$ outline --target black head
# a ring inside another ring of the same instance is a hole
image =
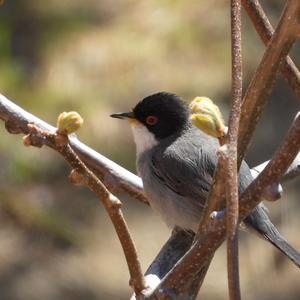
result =
[[[135,119],[147,127],[149,131],[153,133],[157,139],[162,139],[176,133],[180,133],[189,124],[188,111],[188,106],[181,98],[173,94],[165,92],[160,92],[149,96],[140,101],[133,109],[131,112],[111,114],[111,117],[123,119]]]
[[[133,111],[134,118],[146,126],[150,132],[154,134],[156,138],[161,139],[165,138],[175,133],[181,132],[186,126],[188,122],[188,108],[186,103],[182,101],[179,97],[173,94],[164,92],[160,92],[149,96],[140,101],[134,108]]]

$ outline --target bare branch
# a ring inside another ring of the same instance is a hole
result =
[[[75,145],[77,153],[80,153],[83,160],[87,159],[89,163],[93,164],[96,169],[103,170],[105,177],[104,183],[111,178],[114,186],[114,190],[128,191],[123,187],[128,185],[128,190],[131,190],[130,195],[137,199],[140,199],[140,195],[145,196],[139,191],[142,191],[142,184],[140,178],[129,172],[90,148],[79,141],[74,137],[71,138],[72,148]],[[22,109],[4,97],[0,95],[0,118],[8,122],[7,125],[14,133],[28,133],[28,124],[36,123],[39,127],[54,133],[55,128]],[[214,211],[219,211],[218,205],[218,201],[214,202],[208,201],[208,205],[206,211],[204,214],[201,235],[207,237],[210,227],[208,226],[203,227],[203,224],[207,224],[211,219],[211,213]],[[299,154],[291,166],[287,171],[287,179],[289,179],[291,174],[295,171],[299,173],[300,158]],[[215,189],[210,192],[216,193],[215,195],[210,197],[218,200],[224,193],[221,181],[217,189],[215,184]],[[202,271],[197,273],[198,278],[195,277],[193,282],[196,283],[201,284],[205,275],[204,269],[199,266]],[[189,295],[196,294],[199,289],[199,286],[195,285],[191,288],[187,287],[183,288],[188,290]],[[168,264],[168,256],[160,256],[161,265]],[[181,242],[186,243],[185,239],[189,240],[189,238],[182,235],[180,235]],[[254,168],[253,170],[257,169],[259,174],[263,169],[261,165]],[[212,223],[214,224],[218,223],[219,218],[213,218]],[[118,185],[120,180],[123,184],[121,190]],[[210,260],[207,260],[206,268],[208,268]],[[217,172],[225,169],[223,168],[217,168]],[[224,178],[222,174],[216,177]],[[155,274],[155,270],[152,269],[152,273]],[[170,265],[175,264],[174,260]],[[12,126],[8,124],[14,124]],[[118,173],[120,169],[120,175]]]
[[[205,256],[204,255],[198,256],[197,249],[195,249],[195,245],[201,244],[203,236],[207,236],[211,230],[216,230],[216,225],[220,222],[211,217],[212,212],[221,209],[222,201],[224,194],[224,182],[222,182],[225,174],[225,168],[226,160],[224,151],[220,150],[219,153],[218,167],[214,177],[214,183],[208,197],[207,203],[201,219],[198,231],[194,240],[194,244],[186,253],[178,263],[174,265],[173,269],[165,276],[152,294],[148,299],[167,299],[175,295],[178,297],[184,294],[188,288],[190,282],[198,282],[196,287],[198,290],[201,286],[213,256],[213,252]],[[214,238],[209,241],[211,243],[210,248],[214,243]]]
[[[226,232],[226,228],[224,219],[212,220],[207,222],[201,232],[202,235],[198,237],[190,249],[174,267],[164,278],[156,290],[156,296],[164,294],[166,298],[160,299],[167,299],[168,295],[173,293],[178,294],[178,276],[186,282],[192,281],[198,271],[202,269],[211,259],[215,252],[225,239]],[[266,167],[241,196],[240,205],[240,222],[244,219],[262,199],[262,195],[265,188],[270,185],[279,181],[281,176],[283,176],[288,167],[298,154],[300,146],[300,115],[294,123],[280,147],[270,162],[269,167]]]
[[[239,149],[241,149],[239,159],[242,160],[251,138],[257,122],[267,98],[270,92],[279,69],[282,59],[286,56],[295,40],[296,36],[295,25],[298,19],[300,8],[300,1],[289,0],[280,21],[278,26],[255,75],[248,88],[245,98],[242,113],[239,141]],[[155,291],[152,300],[159,296],[163,299],[167,299],[172,294],[179,294],[183,284],[182,279],[183,277],[186,283],[193,279],[198,270],[202,269],[210,261],[216,250],[222,243],[225,237],[225,227],[224,220],[209,220],[204,226],[199,229],[196,240],[192,247],[165,277]],[[259,195],[261,200],[263,191],[267,186],[266,184]],[[271,181],[268,185],[279,183]],[[249,214],[254,206],[250,209],[246,209]],[[240,210],[244,213],[244,206]],[[288,163],[285,168],[288,168]]]
[[[242,111],[240,123],[238,147],[239,159],[239,165],[241,162],[249,145],[249,144],[268,97],[271,91],[280,68],[284,59],[287,55],[293,44],[296,38],[296,26],[299,20],[300,1],[296,0],[289,0],[287,3],[276,30],[273,35],[264,55],[249,85],[243,100]]]
[[[78,140],[74,134],[70,138],[70,145],[78,155],[92,171],[96,173],[106,186],[113,192],[121,191],[126,193],[138,200],[147,204],[148,202],[143,192],[142,180],[137,176],[90,148]],[[19,133],[28,134],[28,124],[34,124],[41,129],[55,133],[55,128],[42,120],[24,110],[0,94],[0,118],[4,121],[10,133],[18,134]]]
[[[265,45],[267,45],[272,37],[274,30],[258,0],[242,0],[242,3],[249,16],[252,21],[255,28]],[[296,66],[292,60],[288,55],[284,60],[282,65],[280,69],[284,77],[294,92],[299,102],[300,100],[300,73]]]
[[[80,158],[103,182],[112,192],[124,192],[136,199],[148,205],[147,199],[143,192],[143,186],[142,181],[139,177],[120,166],[81,142],[77,138],[75,134],[70,137],[70,144]],[[39,128],[53,132],[55,131],[55,127],[52,126],[24,110],[0,94],[0,119],[4,120],[11,133],[15,134],[19,133],[28,134],[28,124],[36,124]],[[283,179],[288,180],[297,176],[300,172],[300,158],[299,158],[294,167],[289,169]],[[268,162],[262,164],[253,168],[253,174],[257,174],[263,169],[262,166]]]
[[[103,204],[110,217],[120,241],[125,255],[130,275],[130,283],[138,297],[145,288],[145,284],[144,279],[134,243],[129,232],[129,230],[121,210],[121,201],[111,194],[102,182],[97,177],[93,172],[89,170],[76,154],[70,145],[69,146],[68,135],[58,133],[60,132],[53,133],[43,130],[32,124],[27,126],[29,133],[25,138],[25,144],[41,147],[44,144],[51,147],[62,155],[72,168],[72,178],[76,177],[80,179],[80,181],[96,194]],[[10,126],[6,124],[7,129],[10,130]]]
[[[298,114],[296,118],[283,141],[267,165],[263,170],[244,192],[241,197],[240,218],[241,219],[245,218],[248,213],[256,206],[258,205],[261,200],[262,193],[266,187],[279,182],[282,177],[299,154],[300,146],[300,114]]]
[[[300,153],[298,153],[298,154],[280,181],[283,182],[293,179],[299,176],[300,176]],[[259,176],[257,175],[260,174],[269,162],[270,161],[267,161],[255,167],[251,170],[253,175],[255,173],[257,174],[253,177]]]
[[[238,228],[239,210],[238,187],[237,148],[238,135],[242,96],[242,60],[241,37],[241,0],[231,0],[231,42],[232,48],[231,52],[232,60],[232,101],[229,119],[228,132],[228,142],[226,156],[226,183],[227,181],[226,188],[226,220],[227,242],[227,258],[228,280],[229,298],[233,300],[241,300],[239,275],[238,252]]]

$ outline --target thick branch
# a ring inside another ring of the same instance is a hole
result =
[[[280,68],[284,59],[290,50],[296,38],[296,27],[299,20],[300,8],[300,1],[296,0],[289,0],[280,19],[279,23],[276,30],[256,71],[249,85],[243,100],[241,120],[240,119],[239,138],[238,144],[239,164],[240,164],[248,147],[261,114],[271,91]]]
[[[274,30],[258,0],[242,0],[242,3],[249,16],[252,21],[255,28],[265,45],[267,45],[272,37]],[[300,101],[300,73],[296,66],[292,60],[288,55],[284,60],[280,69],[284,77],[294,92],[297,99]]]

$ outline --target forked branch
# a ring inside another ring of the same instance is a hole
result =
[[[39,128],[35,125],[28,125],[28,135],[25,136],[23,144],[40,147],[46,145],[60,153],[69,164],[72,169],[70,176],[71,182],[77,185],[86,185],[89,189],[95,193],[104,206],[113,224],[123,249],[126,259],[130,275],[130,283],[136,294],[138,299],[142,299],[142,293],[146,288],[144,279],[134,243],[129,232],[129,230],[121,210],[121,203],[105,186],[97,177],[93,172],[89,170],[76,154],[69,143],[68,136],[57,131],[53,133]],[[7,122],[6,127],[9,131],[13,130]]]
[[[242,0],[242,3],[252,22],[257,32],[266,46],[273,35],[274,31],[273,27],[267,17],[263,9],[258,0]],[[296,97],[299,102],[300,100],[300,73],[296,66],[292,60],[288,55],[284,60],[282,65],[280,69],[284,77],[290,86]]]

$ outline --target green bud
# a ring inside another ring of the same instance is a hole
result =
[[[64,112],[60,114],[57,120],[57,124],[58,132],[62,134],[70,134],[76,131],[82,126],[83,122],[83,118],[76,112],[72,111],[73,112]]]
[[[194,125],[203,131],[207,134],[217,138],[223,137],[225,134],[226,128],[223,121],[222,115],[218,107],[212,101],[212,100],[206,97],[197,97],[189,104],[190,112],[190,119]]]

